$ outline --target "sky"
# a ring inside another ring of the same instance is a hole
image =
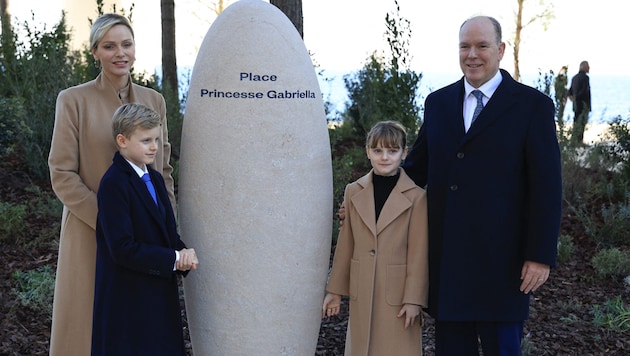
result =
[[[539,23],[533,23],[523,30],[520,60],[521,73],[537,74],[539,70],[556,72],[564,65],[569,65],[569,75],[576,73],[580,61],[588,59],[592,73],[630,75],[630,66],[626,65],[625,28],[630,2],[615,0],[552,0],[554,17],[545,32]],[[334,72],[350,72],[361,68],[370,54],[386,48],[385,33],[385,15],[395,10],[394,0],[303,0],[304,38],[307,49],[313,54],[313,60],[322,69]],[[458,62],[458,32],[460,24],[468,17],[481,14],[494,16],[501,22],[507,47],[501,67],[513,73],[512,48],[508,40],[513,36],[515,0],[448,0],[436,1],[398,0],[401,16],[411,22],[412,35],[410,49],[412,56],[411,70],[426,73],[450,73],[456,79],[461,75]],[[215,1],[189,0],[176,0],[177,49],[178,65],[192,67],[199,47],[208,28],[216,17],[209,6]],[[133,23],[136,34],[137,57],[136,68],[152,73],[160,61],[160,43],[159,1],[135,1]],[[10,0],[10,12],[21,21],[31,19],[31,10],[35,12],[35,22],[53,25],[59,20],[63,5],[72,0]],[[83,27],[88,30],[87,17],[96,18],[95,4],[92,13],[73,13],[72,7],[66,10],[77,19],[73,27]],[[538,7],[539,0],[526,0],[525,18],[529,18]],[[75,31],[75,40],[87,43],[87,35],[81,36]],[[228,5],[237,0],[225,0]],[[132,1],[122,0],[123,6]],[[74,0],[84,3],[89,0]]]

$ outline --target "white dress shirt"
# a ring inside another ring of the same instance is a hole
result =
[[[484,95],[482,99],[484,106],[486,105],[502,81],[502,76],[500,71],[497,71],[494,77],[489,80],[478,88],[474,88],[467,80],[464,80],[465,93],[464,98],[463,109],[464,127],[466,132],[469,130],[474,112],[477,105],[477,99],[471,92],[476,89],[481,91]]]

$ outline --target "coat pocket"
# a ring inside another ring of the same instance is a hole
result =
[[[407,264],[401,265],[387,265],[386,284],[386,297],[388,305],[402,305],[402,301],[404,293],[406,274]]]
[[[355,300],[357,299],[358,292],[359,278],[359,268],[360,264],[358,260],[351,259],[350,270],[350,274],[349,295],[350,299]]]

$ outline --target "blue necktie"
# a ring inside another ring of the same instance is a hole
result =
[[[484,107],[483,100],[482,100],[484,95],[483,94],[480,90],[473,90],[472,93],[476,98],[477,100],[477,105],[474,112],[472,117],[471,124],[475,121]]]
[[[151,195],[155,203],[157,204],[157,199],[155,189],[148,173],[145,173],[142,177],[142,179],[145,183],[149,192]]]

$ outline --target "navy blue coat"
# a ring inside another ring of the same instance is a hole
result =
[[[406,160],[404,167],[409,176],[420,186],[427,188],[429,227],[429,313],[438,320],[451,321],[516,321],[528,319],[529,296],[519,291],[521,269],[525,261],[529,260],[555,266],[561,211],[561,163],[554,118],[555,109],[551,99],[533,88],[518,83],[506,72],[501,70],[503,80],[468,132],[464,130],[462,109],[464,90],[463,79],[432,93],[426,98],[424,120],[415,143]]]
[[[144,183],[131,166],[120,154],[116,152],[112,164],[102,178],[98,192],[97,243],[97,259],[92,344],[92,355],[185,355],[177,279],[174,271],[175,251],[185,247],[177,232],[174,214],[162,176],[151,167],[147,167],[158,196],[159,208],[153,201]]]

